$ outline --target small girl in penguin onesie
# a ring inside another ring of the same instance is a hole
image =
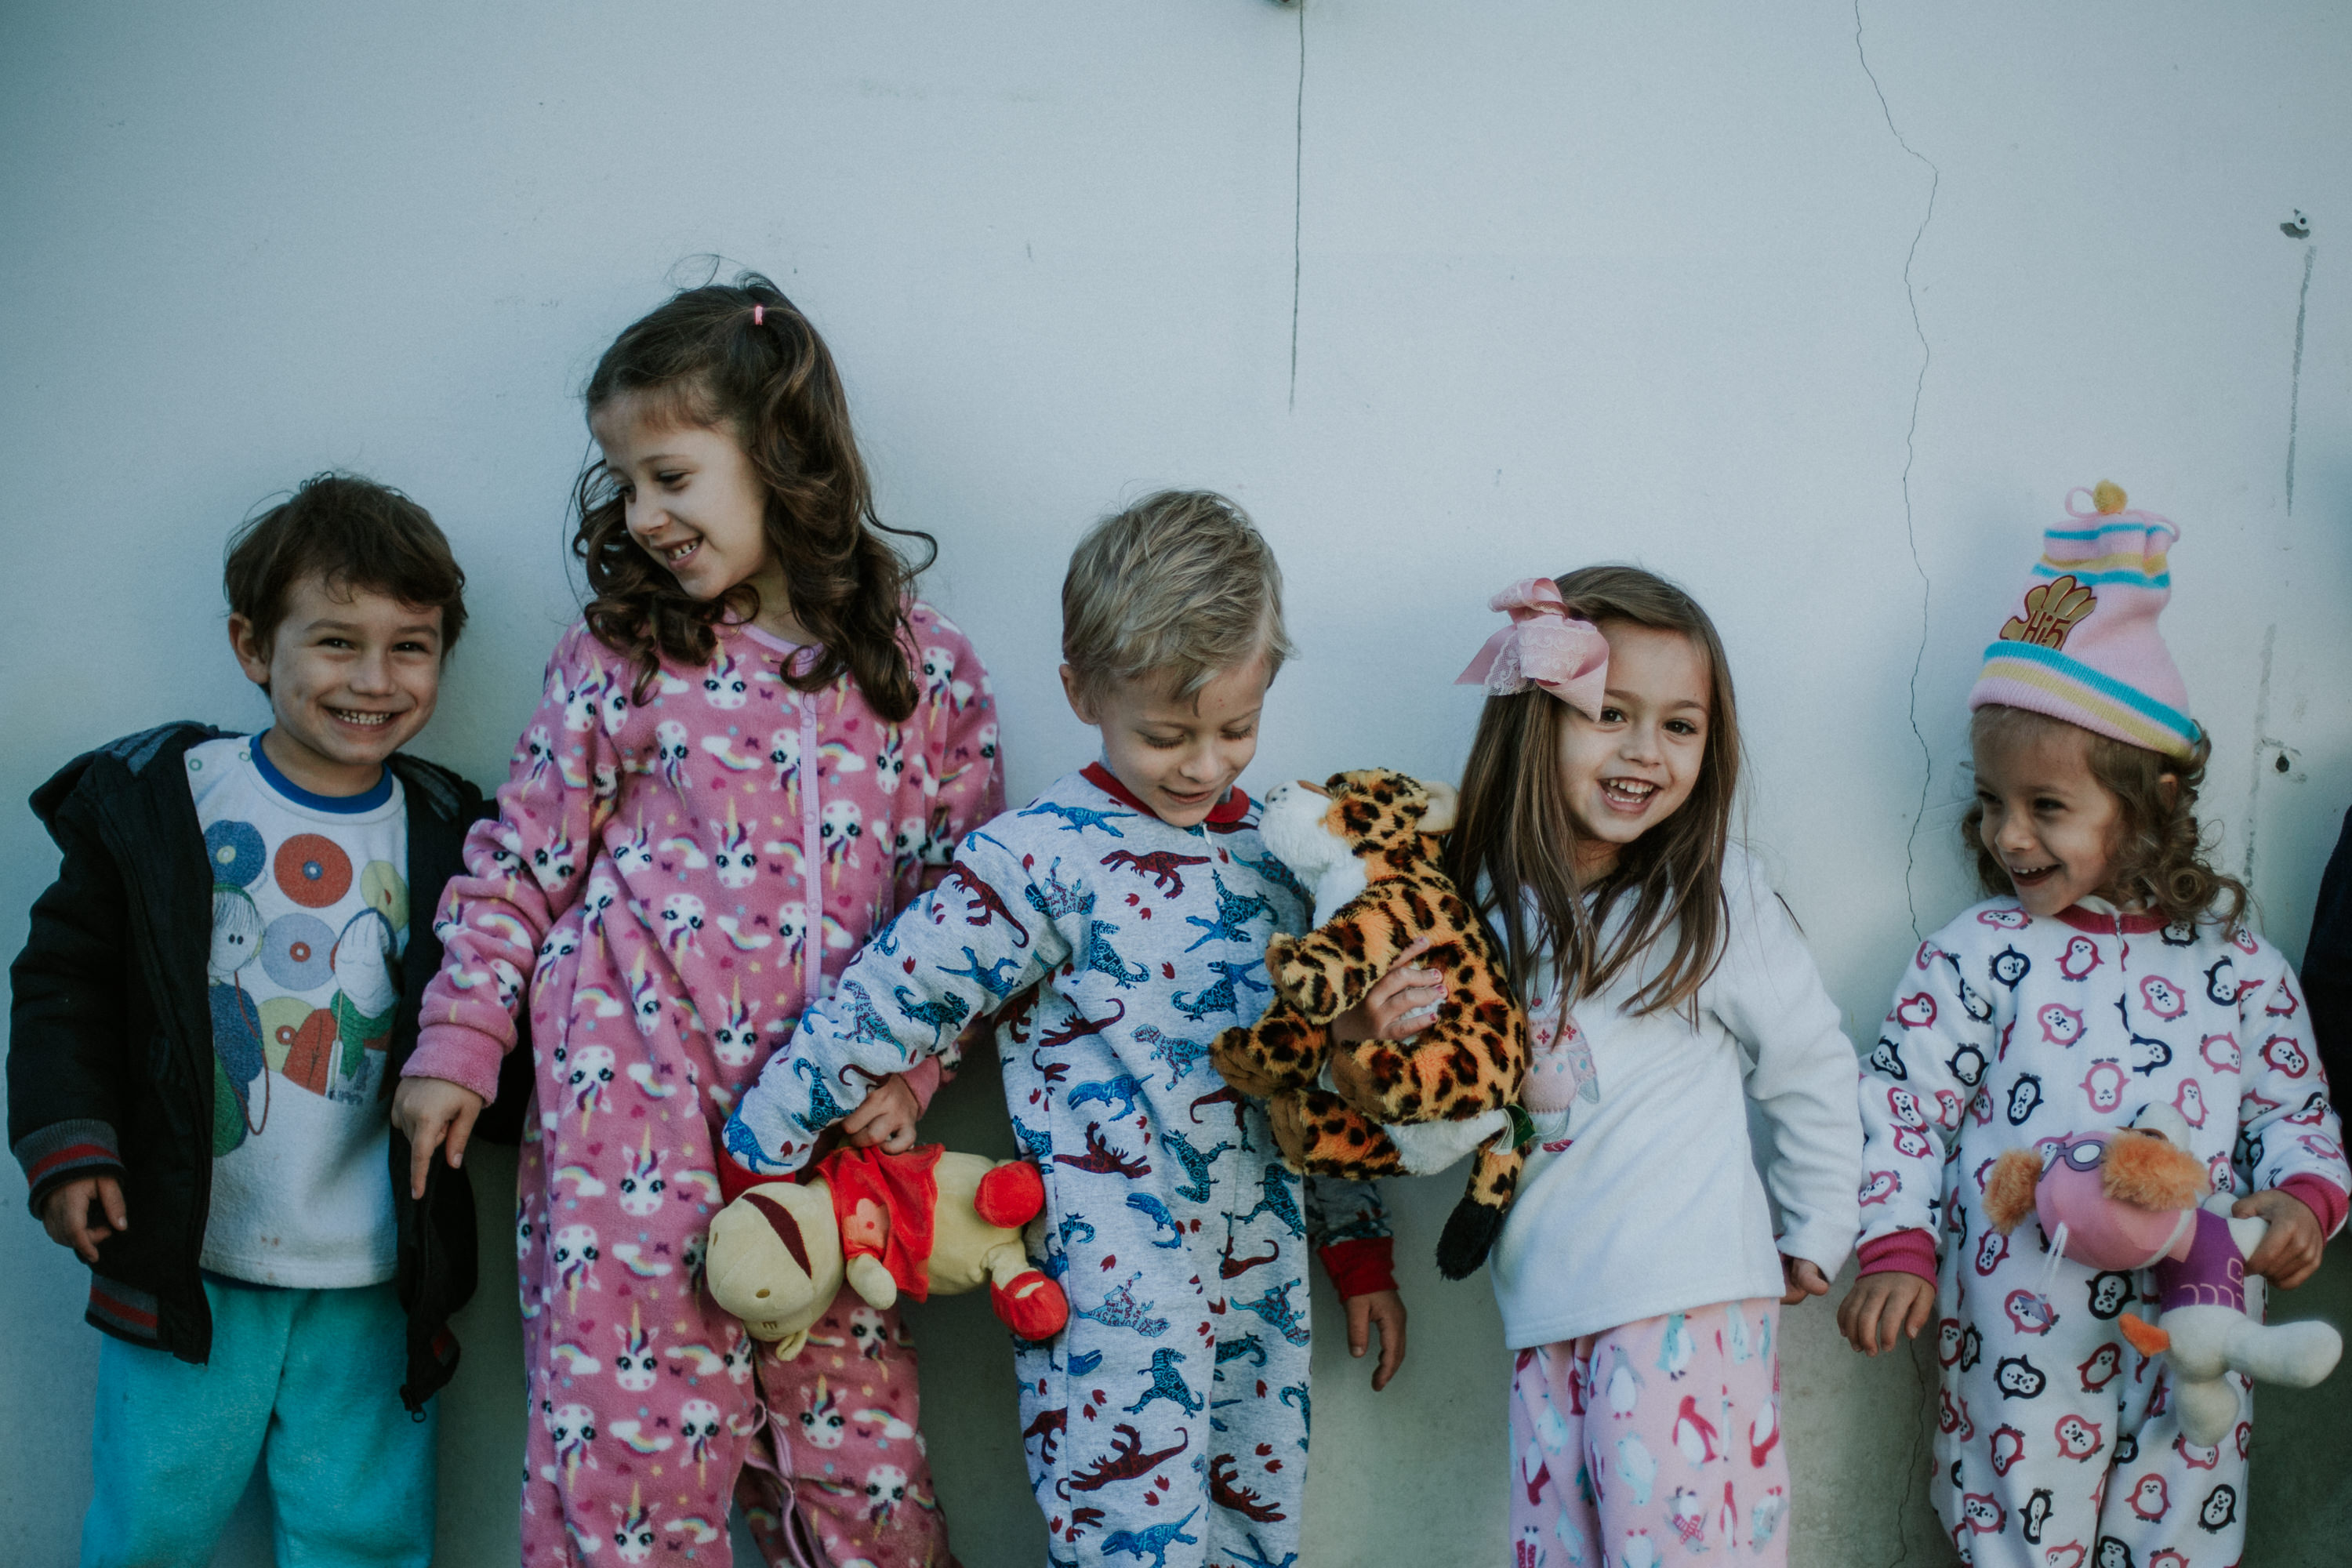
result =
[[[519,1168],[517,1237],[529,1403],[520,1542],[524,1568],[576,1568],[612,1544],[621,1563],[724,1561],[730,1505],[740,1504],[765,1562],[911,1567],[951,1562],[919,1429],[915,1352],[900,1318],[843,1291],[791,1362],[763,1354],[703,1288],[703,1256],[720,1196],[719,1132],[740,1095],[866,937],[946,874],[948,847],[1003,805],[989,680],[963,635],[910,592],[913,574],[877,524],[834,361],[812,325],[767,279],[751,275],[681,293],[621,333],[591,376],[584,402],[603,457],[581,477],[576,545],[593,599],[551,658],[542,700],[524,730],[495,818],[476,826],[441,909],[445,966],[425,993],[423,1029],[394,1106],[423,1173],[437,1146],[454,1166],[528,1007],[537,1088]],[[843,1132],[852,1145],[905,1151],[941,1071],[929,1063],[882,1076]]]
[[[2059,1254],[2032,1223],[2003,1235],[1986,1217],[1986,1182],[2001,1153],[2126,1126],[2157,1109],[2174,1113],[2234,1215],[2269,1222],[2243,1272],[2291,1289],[2308,1277],[2344,1216],[2352,1183],[2296,976],[2280,952],[2244,924],[2246,889],[2204,861],[2194,808],[2210,748],[2158,627],[2177,530],[2105,483],[2045,537],[2043,555],[1990,643],[1970,703],[1977,799],[1961,825],[1987,898],[1927,938],[1907,965],[1859,1083],[1865,1131],[1861,1278],[1840,1308],[1840,1325],[1856,1350],[1876,1355],[1936,1318],[1941,1376],[1933,1489],[1960,1558],[1980,1568],[2228,1568],[2242,1557],[2251,1415],[2215,1447],[2186,1440],[2161,1367],[2128,1344],[2117,1321],[2137,1302],[2150,1317],[2164,1307],[2150,1272],[2100,1272]],[[2245,1378],[2231,1372],[2242,1412],[2252,1411]]]

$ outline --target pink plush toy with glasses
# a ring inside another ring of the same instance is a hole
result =
[[[2209,1207],[2207,1167],[2187,1150],[2189,1128],[2169,1107],[2158,1107],[2132,1128],[2046,1139],[2034,1149],[2012,1149],[1999,1156],[1988,1183],[1983,1207],[1995,1227],[2006,1236],[2030,1214],[2037,1215],[2051,1250],[2051,1275],[2066,1257],[2103,1271],[2154,1270],[2159,1312],[2154,1324],[2126,1312],[2116,1326],[2142,1355],[2166,1355],[2183,1436],[2200,1447],[2217,1446],[2239,1419],[2239,1399],[2225,1373],[2296,1387],[2315,1386],[2332,1372],[2343,1350],[2337,1330],[2319,1321],[2262,1325],[2246,1313],[2245,1259],[2256,1251],[2268,1227],[2264,1219],[2229,1217],[2226,1198]]]

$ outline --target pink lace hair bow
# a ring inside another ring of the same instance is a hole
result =
[[[1605,694],[1609,647],[1594,625],[1570,616],[1553,580],[1538,578],[1517,582],[1493,597],[1489,608],[1508,613],[1512,623],[1493,635],[1455,683],[1482,685],[1490,695],[1508,695],[1537,686],[1590,716],[1598,713]]]

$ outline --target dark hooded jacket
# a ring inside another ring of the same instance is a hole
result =
[[[189,747],[230,733],[185,721],[131,735],[75,759],[33,794],[31,805],[64,852],[58,878],[33,906],[26,945],[12,968],[13,1006],[7,1065],[10,1143],[27,1176],[34,1212],[61,1183],[102,1173],[121,1182],[131,1224],[100,1244],[85,1319],[103,1331],[201,1364],[210,1356],[212,1323],[198,1267],[211,1194],[215,1068],[206,980],[214,882],[183,760]],[[397,1242],[396,1285],[409,1321],[403,1399],[413,1411],[453,1376],[459,1353],[448,1320],[473,1295],[478,1277],[475,1207],[467,1174],[435,1160],[423,1200],[410,1199],[407,1143],[395,1128],[389,1142]],[[392,1084],[417,1039],[420,1000],[442,954],[432,926],[442,887],[460,869],[464,835],[490,808],[468,782],[432,763],[397,754],[389,763],[404,793],[411,917],[385,1082]],[[478,1124],[475,1136],[513,1141],[529,1092],[527,1050],[517,1049],[506,1064],[514,1079]]]

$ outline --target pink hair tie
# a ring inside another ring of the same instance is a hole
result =
[[[1490,695],[1511,695],[1537,686],[1589,716],[1596,716],[1605,696],[1609,646],[1594,625],[1570,616],[1554,582],[1545,577],[1517,582],[1490,599],[1490,609],[1509,613],[1512,623],[1493,635],[1454,684],[1481,684]]]
[[[753,323],[756,328],[764,325],[764,305],[755,303],[753,314]]]

